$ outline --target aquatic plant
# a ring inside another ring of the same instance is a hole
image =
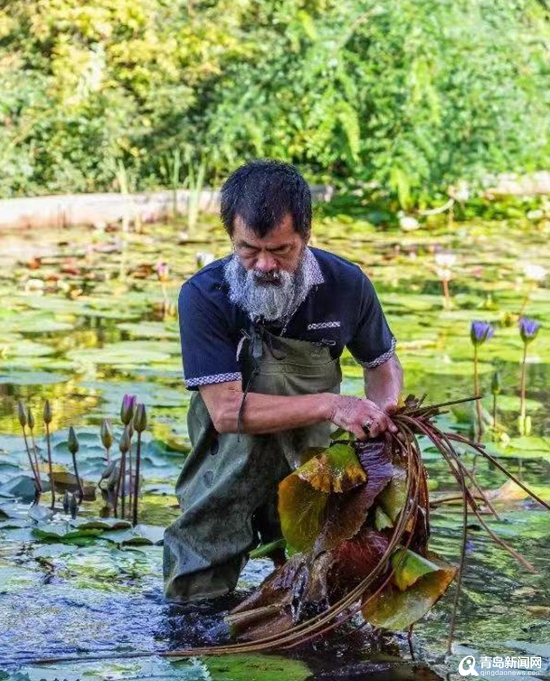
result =
[[[23,433],[24,442],[34,480],[35,490],[35,497],[34,504],[38,504],[42,490],[38,467],[35,468],[35,466],[29,446],[26,432],[27,420],[27,414],[23,403],[19,400],[18,405],[18,419],[22,429]]]
[[[42,493],[42,488],[41,484],[40,475],[38,456],[34,434],[35,421],[33,413],[30,405],[27,409],[27,422],[29,429],[31,437],[32,448],[34,457],[35,468],[37,472],[38,481],[40,485],[40,490]]]
[[[527,284],[526,290],[519,314],[521,318],[529,303],[533,293],[546,278],[548,274],[546,267],[530,262],[523,262],[521,265],[525,281]]]
[[[519,329],[521,338],[523,342],[523,353],[521,369],[520,406],[519,429],[521,434],[529,434],[531,429],[530,418],[526,414],[526,370],[527,350],[528,346],[536,337],[540,328],[540,323],[532,319],[522,317],[519,322]]]
[[[169,308],[169,300],[167,292],[166,284],[169,279],[169,267],[167,263],[163,262],[159,262],[155,267],[157,274],[159,282],[160,282],[163,296],[163,303],[164,311],[167,311]]]
[[[120,416],[121,421],[124,426],[128,425],[133,419],[135,407],[137,399],[136,395],[131,395],[125,394],[122,401],[121,405]]]
[[[492,378],[491,385],[491,392],[493,396],[492,415],[492,420],[493,440],[496,436],[497,418],[497,397],[501,391],[501,386],[500,375],[498,371],[495,371]]]
[[[238,607],[228,619],[241,624],[241,637],[249,622],[259,633],[261,619],[272,619],[286,612],[287,618],[280,617],[281,628],[266,629],[259,638],[222,645],[155,651],[155,655],[165,658],[222,655],[293,648],[332,631],[360,612],[377,627],[399,629],[435,603],[456,573],[456,588],[449,630],[448,647],[451,651],[465,565],[465,557],[471,513],[494,542],[517,560],[531,573],[535,568],[489,527],[484,516],[488,514],[500,519],[489,497],[461,459],[462,448],[471,448],[549,511],[550,506],[513,475],[481,445],[455,433],[443,432],[434,421],[448,406],[471,400],[459,400],[423,407],[424,396],[418,400],[410,396],[392,416],[399,434],[362,442],[354,441],[351,434],[337,432],[333,444],[283,481],[283,498],[292,500],[294,487],[312,488],[305,501],[324,498],[324,513],[315,512],[315,506],[301,505],[292,538],[288,532],[293,523],[285,523],[288,544],[297,541],[306,547],[318,541],[342,551],[339,562],[342,570],[333,581],[336,585],[328,602],[305,601],[304,595],[314,595],[314,589],[291,591],[294,576],[290,568],[294,566],[304,579],[300,584],[328,585],[320,579],[326,566],[321,561],[314,574],[307,574],[311,563],[293,557],[266,581],[272,586],[283,574],[290,579],[277,582],[297,597],[290,611],[284,601],[280,609],[275,602],[256,609],[255,617],[245,617],[246,608]],[[429,503],[426,471],[422,462],[418,436],[425,436],[442,456],[458,485],[462,504],[462,539],[458,570],[442,563],[432,554],[421,555],[429,537]],[[121,652],[113,655],[69,656],[34,660],[35,665],[64,661],[120,657]],[[414,595],[416,588],[421,603],[408,609],[400,594]],[[147,650],[124,653],[123,657],[139,657],[151,655]],[[391,619],[391,608],[401,614],[401,621]],[[385,609],[383,594],[388,594],[389,609]],[[374,530],[365,528],[365,521],[374,523]],[[266,582],[252,598],[257,598],[266,587]],[[319,558],[335,549],[319,552]],[[343,534],[351,535],[349,539],[341,540]],[[351,447],[356,458],[348,456]],[[343,551],[343,542],[351,543]]]
[[[116,491],[114,513],[115,517],[117,517],[117,511],[118,497],[121,501],[120,510],[121,508],[121,518],[125,518],[125,488],[126,466],[126,455],[130,447],[130,440],[128,426],[126,426],[119,441],[119,449],[121,453],[118,481]]]
[[[472,321],[470,329],[470,335],[474,350],[474,391],[476,396],[480,395],[478,360],[478,347],[494,336],[494,329],[490,323],[482,321]],[[480,401],[476,400],[476,406],[477,422],[476,439],[480,439],[483,433],[482,407]]]
[[[52,465],[51,445],[50,426],[52,419],[52,412],[49,400],[46,400],[44,405],[43,414],[43,419],[45,426],[48,461],[48,467],[50,480],[52,500],[51,505],[51,509],[54,509],[55,505],[55,484]]]
[[[84,492],[81,480],[78,473],[78,469],[76,455],[79,449],[79,444],[77,436],[73,426],[70,426],[69,431],[67,445],[72,457],[76,480],[77,482],[79,494],[79,503],[81,503],[84,496]]]
[[[442,285],[444,300],[444,308],[448,310],[451,308],[451,299],[449,287],[449,283],[453,276],[452,267],[456,264],[457,258],[455,254],[448,252],[436,252],[434,258],[436,267],[435,270],[438,277]]]
[[[105,446],[107,463],[111,462],[110,461],[110,449],[112,445],[114,440],[112,428],[110,421],[106,418],[102,423],[100,430],[100,437],[104,448]]]
[[[136,465],[135,476],[134,501],[132,511],[132,519],[133,525],[137,525],[138,513],[139,484],[141,449],[141,442],[142,434],[145,430],[147,426],[147,418],[145,405],[143,403],[139,403],[136,407],[134,418],[134,427],[137,433]]]

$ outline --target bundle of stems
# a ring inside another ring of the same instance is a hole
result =
[[[425,395],[421,399],[407,398],[404,407],[391,417],[398,429],[398,434],[388,434],[392,439],[395,453],[402,458],[407,474],[406,501],[397,521],[386,551],[372,572],[354,588],[325,611],[285,631],[250,642],[180,649],[154,653],[159,656],[171,658],[257,652],[291,648],[304,644],[329,632],[351,619],[369,601],[379,594],[389,583],[399,565],[397,560],[392,566],[391,556],[398,546],[409,547],[420,508],[428,505],[427,473],[422,462],[418,435],[426,436],[442,455],[458,484],[463,504],[463,520],[460,559],[448,641],[448,653],[451,651],[465,562],[469,512],[473,513],[494,542],[517,560],[530,572],[536,572],[535,568],[522,556],[491,530],[483,516],[480,500],[495,518],[500,518],[475,477],[461,459],[454,443],[468,446],[495,466],[524,490],[541,505],[550,511],[550,506],[485,451],[485,447],[458,434],[443,432],[434,422],[433,418],[443,413],[443,407],[480,398],[475,397],[422,407]],[[82,658],[60,658],[39,660],[40,664],[77,659],[105,659],[104,655]],[[152,654],[138,652],[109,657],[134,657]],[[381,584],[377,583],[381,575],[385,575]]]

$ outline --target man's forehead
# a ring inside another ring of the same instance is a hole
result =
[[[294,230],[291,214],[287,214],[281,223],[277,225],[264,237],[259,237],[252,229],[248,228],[240,216],[238,214],[235,219],[233,234],[233,239],[235,243],[243,241],[251,245],[262,247],[268,247],[297,240],[295,238],[301,238],[299,233]]]

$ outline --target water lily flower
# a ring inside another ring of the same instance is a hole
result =
[[[540,282],[544,280],[549,272],[543,266],[532,263],[523,263],[523,272],[526,279],[536,282]]]
[[[100,430],[100,435],[103,446],[108,450],[111,448],[113,441],[113,433],[111,424],[109,420],[105,419],[102,424]]]
[[[139,433],[143,432],[146,429],[147,423],[146,409],[144,404],[140,403],[136,407],[133,424],[135,430]]]
[[[483,344],[487,340],[493,337],[494,333],[494,329],[490,323],[482,321],[473,321],[471,324],[470,334],[471,340],[474,346],[477,347]]]
[[[52,420],[52,413],[51,406],[49,400],[46,400],[44,406],[43,416],[43,420],[45,424],[50,424]]]
[[[27,416],[25,408],[21,400],[18,403],[18,419],[20,424],[23,429],[26,427],[27,423]]]
[[[67,445],[70,453],[74,455],[78,452],[79,448],[79,443],[73,425],[69,429]]]
[[[124,425],[128,425],[132,419],[134,414],[135,406],[137,398],[135,395],[130,395],[126,394],[123,398],[120,415],[121,420]]]
[[[137,523],[138,519],[138,503],[139,493],[140,471],[141,449],[141,442],[142,432],[146,429],[147,423],[146,409],[144,403],[137,404],[133,425],[137,433],[136,468],[134,482],[132,514],[132,520],[134,527]]]
[[[163,262],[159,262],[155,267],[156,273],[157,271],[158,278],[162,283],[168,281],[169,275],[169,267],[167,263]]]
[[[472,321],[470,331],[470,335],[474,348],[474,388],[476,397],[480,395],[479,373],[478,362],[478,347],[494,335],[494,329],[488,322],[480,321]],[[483,424],[481,404],[479,398],[476,402],[477,424],[477,435],[479,440],[483,432]]]
[[[530,418],[526,413],[526,378],[527,350],[528,344],[532,342],[537,335],[541,325],[535,320],[524,317],[521,317],[519,323],[519,331],[524,344],[523,351],[521,376],[520,399],[521,406],[520,407],[519,428],[520,434],[525,435],[529,434],[531,426]]]
[[[407,215],[401,212],[398,214],[399,220],[399,226],[401,230],[406,231],[413,231],[419,229],[420,225],[418,221],[415,217]]]
[[[43,416],[43,420],[45,424],[48,459],[48,463],[51,486],[51,495],[52,497],[51,506],[52,511],[55,507],[55,483],[52,466],[51,447],[50,433],[49,426],[52,420],[52,412],[49,400],[46,400],[44,405]]]
[[[533,341],[537,335],[540,328],[540,323],[534,320],[524,317],[522,317],[519,322],[519,328],[521,337],[524,343],[527,344]]]

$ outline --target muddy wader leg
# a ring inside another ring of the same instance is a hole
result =
[[[311,446],[327,446],[331,429],[329,422],[309,427],[261,435],[219,433],[215,430],[201,395],[197,392],[192,395],[188,416],[188,423],[192,449],[184,464],[176,485],[176,492],[183,514],[164,531],[164,591],[166,599],[182,603],[224,595],[234,589],[251,550],[259,543],[258,533],[265,543],[281,537],[276,507],[276,491],[279,482],[309,457],[304,451]],[[262,353],[254,362],[250,355],[243,358],[243,383],[250,378],[250,391],[282,395],[310,394],[320,392],[339,392],[341,377],[339,362],[331,358],[328,348],[315,343],[276,337],[263,330]],[[254,365],[259,371],[251,373]]]

